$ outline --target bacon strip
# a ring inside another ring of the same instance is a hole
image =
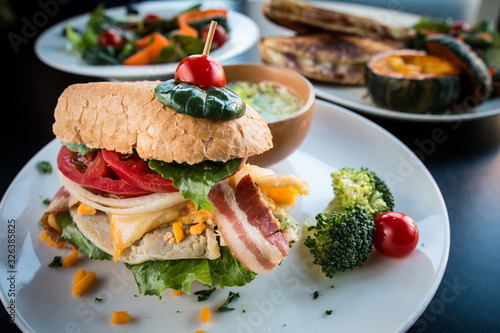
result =
[[[56,193],[50,203],[45,213],[49,214],[52,213],[56,212],[67,211],[72,206],[76,203],[76,199],[72,198],[72,197],[69,191],[64,187],[60,187],[60,188]]]
[[[245,268],[259,274],[267,273],[276,267],[287,255],[289,248],[288,240],[279,232],[270,209],[262,198],[258,188],[249,175],[243,177],[234,189],[230,185],[229,180],[224,180],[216,184],[209,193],[209,199],[215,208],[214,219],[222,236],[234,255],[242,264]]]

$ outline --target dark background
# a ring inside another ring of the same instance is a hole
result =
[[[368,117],[395,135],[420,157],[435,179],[442,192],[450,216],[451,246],[448,264],[443,280],[435,296],[422,316],[409,332],[500,332],[500,209],[500,116],[494,117],[462,123],[415,123]],[[37,1],[8,1],[12,15],[11,21],[2,9],[0,50],[1,81],[0,96],[2,101],[1,112],[2,163],[0,163],[0,194],[3,195],[16,175],[32,156],[54,138],[51,128],[53,120],[52,114],[59,95],[69,84],[99,80],[95,78],[67,74],[48,67],[39,61],[33,51],[34,42],[42,30],[62,20],[93,9],[100,1],[76,1],[60,0],[61,4],[55,0],[41,2],[57,4],[58,8],[52,7],[53,13],[44,25],[28,32],[25,21],[32,19],[42,8]],[[18,332],[17,327],[9,323],[6,311],[1,309],[0,330],[4,332]],[[25,39],[16,52],[8,36],[13,34],[22,35],[31,35]],[[125,1],[106,1],[107,7],[122,5]],[[438,132],[443,133],[438,140],[433,139]]]

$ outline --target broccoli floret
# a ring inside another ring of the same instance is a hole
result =
[[[338,272],[343,272],[348,269],[352,270],[355,267],[360,266],[368,257],[372,249],[372,242],[375,229],[373,218],[370,213],[359,205],[349,207],[345,207],[342,212],[334,212],[329,215],[321,213],[316,216],[316,225],[309,226],[307,230],[313,233],[314,237],[308,236],[305,240],[305,246],[309,248],[314,258],[313,263],[321,266],[321,270],[327,277],[331,278]]]
[[[344,207],[350,207],[354,205],[359,205],[375,217],[381,213],[388,211],[392,211],[394,207],[394,199],[387,185],[373,172],[366,168],[357,169],[353,168],[344,168],[331,174],[333,181],[332,183],[335,196],[323,213],[328,215],[335,211],[340,212],[344,211]]]

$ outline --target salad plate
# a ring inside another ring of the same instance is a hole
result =
[[[174,296],[168,289],[160,298],[140,295],[131,272],[121,262],[112,263],[86,259],[81,254],[76,265],[68,268],[48,268],[54,256],[67,256],[71,251],[50,247],[40,237],[41,227],[38,222],[46,207],[42,200],[53,197],[60,185],[56,172],[41,174],[36,167],[38,161],[48,161],[54,166],[60,143],[56,138],[34,156],[15,178],[0,203],[0,247],[5,251],[13,244],[12,257],[0,256],[0,297],[8,312],[23,332],[105,331],[118,329],[122,332],[164,332],[166,328],[173,331],[192,332],[199,330],[210,332],[293,332],[315,331],[364,332],[405,332],[419,317],[431,300],[440,283],[446,267],[450,243],[449,221],[445,204],[439,189],[429,172],[413,153],[398,140],[379,126],[348,110],[322,101],[317,101],[311,130],[299,150],[270,168],[282,174],[296,174],[309,183],[310,195],[299,199],[291,214],[300,224],[323,210],[333,196],[330,173],[344,167],[368,167],[387,182],[395,198],[395,209],[411,216],[419,226],[420,240],[415,251],[403,259],[387,258],[374,251],[363,266],[337,275],[332,279],[325,278],[312,263],[312,258],[302,240],[294,245],[281,265],[268,274],[258,275],[253,282],[238,288],[217,289],[208,300],[199,303],[195,295]],[[97,282],[81,297],[74,296],[71,291],[77,268],[97,272]],[[111,322],[112,312],[127,310],[133,320],[117,328]],[[230,291],[238,292],[240,296],[229,305],[234,311],[222,312],[216,311],[226,300]],[[210,322],[201,322],[200,317],[204,305],[212,311]],[[205,288],[195,281],[193,291]]]
[[[178,62],[137,66],[112,65],[108,66],[96,66],[87,64],[68,49],[66,38],[62,34],[67,24],[83,31],[90,15],[86,13],[59,23],[45,30],[37,39],[35,45],[35,53],[42,62],[56,69],[74,74],[95,77],[118,81],[146,79],[163,79],[175,73]],[[255,22],[245,15],[232,10],[228,10],[228,24],[231,30],[227,42],[221,47],[211,52],[210,55],[216,58],[219,62],[223,63],[245,52],[256,43],[260,35],[259,29]],[[141,17],[154,12],[168,18],[200,2],[180,1],[166,2],[141,2],[133,5]],[[126,13],[126,7],[118,7],[116,8],[106,9],[106,15],[113,17],[124,17]],[[217,2],[210,2],[211,8],[217,8]]]

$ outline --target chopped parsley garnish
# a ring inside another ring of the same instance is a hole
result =
[[[50,163],[51,162],[45,161],[39,161],[36,166],[39,172],[43,173],[44,174],[50,174],[52,171],[52,167]]]
[[[333,310],[327,310],[326,309],[325,314],[329,316],[330,315],[333,313]]]
[[[44,198],[43,202],[42,200],[43,204],[48,205],[51,203],[51,199],[46,198],[45,200]]]
[[[101,298],[95,298],[94,302],[95,300],[95,303],[102,303],[103,299]]]
[[[313,299],[316,299],[320,296],[318,291],[315,291],[313,294]]]
[[[60,256],[55,256],[52,261],[48,266],[49,267],[61,267],[62,265],[62,257]]]
[[[226,301],[218,310],[220,312],[225,312],[234,310],[234,308],[229,308],[228,305],[234,300],[240,297],[239,292],[237,292],[235,293],[230,291],[228,297]]]
[[[194,292],[194,295],[197,295],[198,299],[198,302],[206,301],[212,294],[216,289],[215,287],[207,290],[201,290]]]

